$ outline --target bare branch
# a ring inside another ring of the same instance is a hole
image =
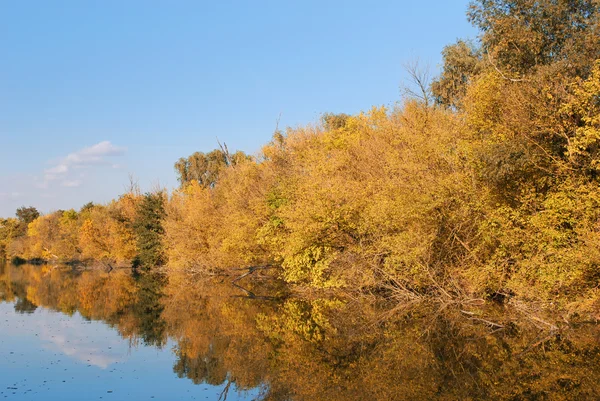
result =
[[[137,179],[133,173],[129,173],[128,177],[129,181],[128,185],[125,185],[125,189],[126,193],[130,193],[135,195],[139,195],[140,193],[140,188],[138,179]]]
[[[421,66],[418,58],[414,60],[404,63],[403,66],[404,70],[408,73],[410,83],[402,85],[401,88],[405,96],[417,99],[423,102],[426,108],[432,103],[432,95],[430,89],[431,75],[429,65]]]
[[[217,136],[217,143],[218,143],[221,150],[224,154],[226,158],[228,166],[233,168],[235,167],[233,163],[233,161],[231,157],[226,144],[224,142],[222,145]]]
[[[280,112],[276,120],[276,125],[274,133],[275,131],[275,133],[279,132],[279,125],[282,113]]]

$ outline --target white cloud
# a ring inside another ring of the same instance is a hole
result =
[[[82,183],[82,181],[80,180],[64,180],[61,184],[61,186],[66,187],[79,187]]]
[[[65,164],[60,164],[52,168],[47,169],[44,171],[48,174],[59,174],[66,173],[68,170],[68,166]]]
[[[84,148],[72,153],[61,159],[53,166],[44,170],[43,181],[37,183],[36,186],[43,189],[48,188],[48,182],[56,180],[62,180],[61,186],[66,187],[77,187],[81,185],[82,181],[68,178],[68,175],[75,169],[87,168],[96,165],[105,165],[114,166],[107,159],[112,156],[117,156],[123,154],[126,150],[126,148],[113,145],[110,141],[103,141],[94,145]],[[84,177],[83,172],[78,175]]]
[[[56,348],[66,355],[82,362],[86,362],[91,365],[96,366],[102,369],[106,369],[112,364],[120,362],[123,360],[120,356],[108,353],[99,347],[90,346],[86,344],[85,338],[79,338],[80,333],[69,333],[67,338],[67,333],[61,335],[59,334],[51,335],[46,334],[43,338],[51,343],[53,343]]]
[[[9,193],[3,192],[0,193],[0,199],[4,200],[5,199],[15,200],[21,198],[23,195],[23,193],[14,191]]]
[[[124,341],[112,330],[108,329],[99,322],[85,323],[81,315],[76,314],[67,320],[63,319],[61,314],[40,308],[36,312],[38,318],[36,325],[30,328],[41,340],[42,347],[54,352],[58,351],[76,361],[103,369],[107,369],[111,364],[122,362],[127,359],[126,349],[128,344]]]
[[[85,167],[92,165],[107,163],[106,158],[110,156],[114,156],[122,154],[126,151],[126,148],[115,146],[109,141],[103,141],[94,145],[82,149],[76,152],[68,154],[65,158],[62,159],[54,166],[45,170],[45,180],[54,180],[60,178],[69,172],[71,169]]]
[[[107,186],[111,182],[122,178],[124,167],[115,170],[115,164],[125,166],[125,155],[127,150],[108,141],[102,141],[93,145],[71,152],[68,148],[62,156],[51,160],[35,174],[0,171],[0,216],[5,217],[13,215],[15,209],[21,206],[33,205],[43,211],[49,211],[85,203],[91,198],[104,199],[98,188]],[[83,187],[88,187],[84,192]]]

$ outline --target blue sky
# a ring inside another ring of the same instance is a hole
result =
[[[217,138],[231,149],[255,153],[270,139],[280,114],[280,127],[315,123],[323,112],[355,113],[375,105],[392,105],[401,100],[400,86],[406,78],[401,65],[417,58],[436,72],[439,68],[442,47],[460,38],[475,38],[476,32],[465,19],[468,0],[428,1],[268,1],[90,0],[18,1],[0,0],[0,216],[9,217],[20,205],[32,205],[44,212],[60,209],[77,208],[88,201],[105,202],[124,192],[132,173],[145,191],[158,185],[172,189],[177,183],[172,164],[180,157],[217,147]]]

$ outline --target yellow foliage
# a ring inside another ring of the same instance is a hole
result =
[[[113,260],[119,262],[132,260],[136,253],[135,238],[128,220],[118,216],[121,211],[121,202],[117,201],[112,203],[108,206],[97,206],[92,209],[89,214],[82,223],[79,233],[79,244],[84,258],[99,260]]]

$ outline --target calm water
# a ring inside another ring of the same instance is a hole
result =
[[[181,278],[166,279],[156,275],[134,275],[126,271],[100,272],[96,271],[76,272],[68,268],[0,265],[0,399],[25,400],[429,400],[600,400],[600,329],[590,322],[550,327],[544,317],[527,310],[507,306],[483,307],[475,305],[426,306],[389,313],[389,305],[381,306],[367,299],[303,297],[293,296],[273,279],[256,277],[244,282],[247,292],[231,286],[226,279],[190,282]]]

